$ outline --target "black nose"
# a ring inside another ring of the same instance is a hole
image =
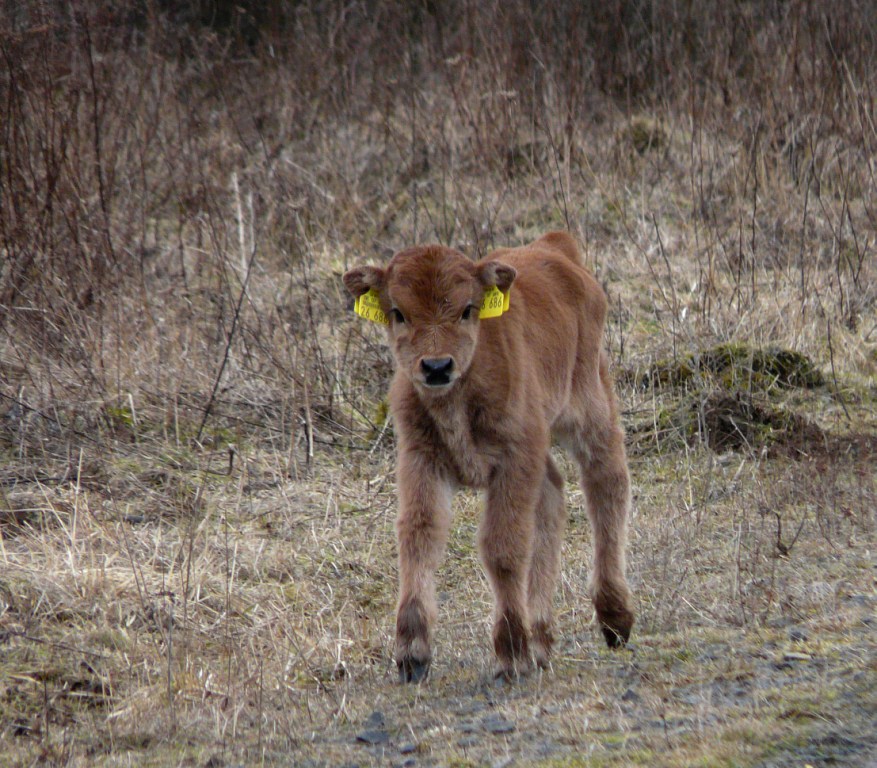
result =
[[[425,383],[429,386],[440,386],[450,382],[450,375],[453,370],[453,360],[450,356],[440,358],[423,358],[420,365],[425,377]]]

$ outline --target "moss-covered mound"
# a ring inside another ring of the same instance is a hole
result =
[[[756,348],[744,343],[737,342],[718,345],[703,351],[691,353],[674,361],[660,361],[654,364],[644,373],[630,376],[641,388],[655,387],[660,388],[685,386],[705,377],[716,378],[722,387],[729,390],[739,389],[769,391],[775,388],[813,388],[824,384],[824,378],[821,372],[807,356],[799,352],[781,348]]]
[[[708,446],[719,453],[729,450],[752,450],[765,447],[793,452],[824,444],[826,437],[822,430],[799,414],[773,406],[768,402],[759,402],[740,392],[729,393],[719,390],[711,393],[702,404],[696,404],[690,417],[701,426],[700,432]]]
[[[704,444],[719,452],[731,450],[758,451],[764,449],[794,455],[805,455],[814,450],[824,451],[827,437],[823,430],[795,411],[783,395],[792,389],[811,389],[825,384],[822,373],[805,354],[781,348],[756,348],[744,343],[726,343],[688,354],[674,361],[659,361],[643,372],[628,373],[626,381],[639,389],[652,389],[656,395],[654,412],[650,418],[632,426],[628,429],[634,452]]]

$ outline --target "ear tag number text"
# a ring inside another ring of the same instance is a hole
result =
[[[355,302],[354,309],[356,313],[367,320],[385,325],[389,325],[389,319],[381,308],[378,295],[373,288],[368,291],[357,298]]]
[[[479,312],[479,317],[483,319],[497,317],[501,315],[510,308],[510,291],[502,292],[495,286],[491,286],[485,290],[483,302]]]

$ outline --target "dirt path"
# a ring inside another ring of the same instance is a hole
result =
[[[818,632],[794,626],[751,632],[690,632],[687,637],[643,636],[628,652],[612,653],[596,650],[582,659],[560,654],[553,670],[512,685],[498,685],[460,663],[450,668],[439,661],[432,679],[423,688],[401,687],[389,680],[378,688],[372,705],[359,696],[354,681],[347,689],[351,720],[330,735],[318,734],[300,743],[300,765],[493,766],[657,765],[844,766],[871,766],[877,758],[877,692],[874,685],[877,654],[873,636],[875,599],[857,594],[845,602],[843,633]]]

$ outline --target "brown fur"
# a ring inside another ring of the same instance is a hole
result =
[[[454,250],[439,246],[414,247],[395,255],[386,268],[361,267],[344,274],[345,285],[355,297],[374,287],[390,320],[389,335],[396,367],[389,398],[398,440],[397,474],[399,505],[397,527],[401,584],[397,620],[396,657],[403,681],[423,679],[431,660],[430,632],[436,618],[434,574],[443,556],[450,522],[451,492],[460,485],[486,489],[486,507],[479,534],[480,552],[495,595],[494,645],[501,676],[527,672],[531,653],[539,666],[548,664],[552,643],[552,601],[559,572],[561,541],[566,520],[562,478],[548,452],[552,438],[568,449],[579,463],[594,535],[594,557],[591,592],[600,625],[610,647],[626,643],[634,620],[624,569],[630,497],[626,455],[602,337],[607,305],[603,291],[583,266],[576,243],[568,233],[553,232],[524,247],[498,250],[476,263]],[[486,287],[511,288],[510,310],[500,317],[480,320],[477,315]]]

